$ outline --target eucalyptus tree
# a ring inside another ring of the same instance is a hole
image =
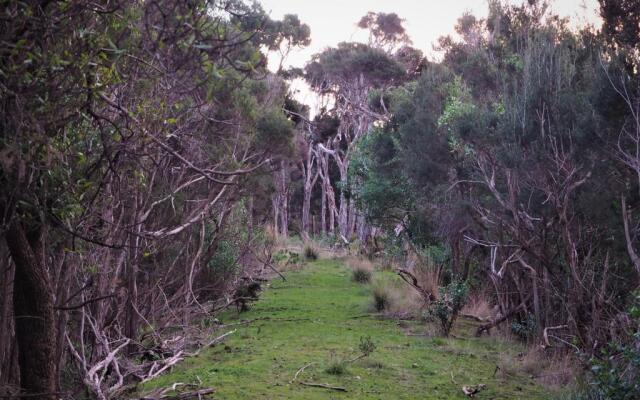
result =
[[[316,144],[318,151],[330,155],[337,166],[340,174],[338,223],[341,235],[346,239],[353,234],[356,216],[355,203],[346,197],[349,189],[348,172],[351,150],[354,143],[371,129],[375,121],[387,119],[384,113],[370,107],[370,95],[374,89],[384,89],[401,83],[406,75],[406,68],[388,52],[396,45],[409,42],[400,20],[396,15],[376,14],[370,13],[361,20],[359,25],[371,31],[371,44],[351,43],[341,43],[335,48],[330,48],[314,56],[305,68],[305,77],[313,89],[321,96],[328,96],[333,103],[329,113],[340,121],[336,134],[325,142]],[[405,50],[406,59],[411,59],[409,53]]]

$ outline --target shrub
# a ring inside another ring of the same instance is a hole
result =
[[[331,375],[342,375],[346,373],[347,371],[344,361],[334,360],[333,359],[325,370],[325,372]]]
[[[372,292],[373,300],[373,304],[376,311],[381,312],[390,308],[391,302],[391,296],[389,292],[386,287],[378,285],[378,286],[373,287]]]
[[[278,264],[286,264],[289,258],[289,255],[287,251],[283,249],[279,250],[273,254],[273,261]]]
[[[593,392],[605,399],[631,400],[640,398],[640,290],[634,294],[634,301],[628,313],[630,323],[627,340],[622,343],[611,342],[599,357],[590,359]]]
[[[462,281],[455,281],[444,287],[439,288],[439,298],[430,306],[429,313],[439,321],[441,329],[444,336],[448,336],[460,312],[466,303],[468,296],[468,286],[466,282]]]
[[[297,265],[302,263],[300,255],[298,253],[289,251],[288,254],[287,264],[290,265]]]
[[[376,347],[375,343],[372,341],[371,336],[362,336],[360,339],[359,349],[362,353],[362,355],[366,357],[368,356],[375,351]]]
[[[520,338],[525,341],[533,338],[536,333],[536,322],[532,313],[528,313],[526,317],[522,320],[517,321],[513,321],[511,325],[511,331]]]
[[[371,278],[371,272],[367,270],[358,268],[359,269],[354,269],[352,273],[352,280],[358,283],[360,283],[365,284],[370,282]]]
[[[357,257],[351,256],[346,261],[347,265],[352,269],[352,280],[359,283],[366,283],[370,282],[374,268],[373,264],[369,260]]]
[[[304,256],[306,260],[312,260],[310,261],[317,260],[319,257],[318,251],[315,247],[308,245],[304,247]]]

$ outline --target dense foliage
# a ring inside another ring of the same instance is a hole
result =
[[[369,221],[403,237],[417,249],[439,246],[446,248],[448,274],[443,274],[443,285],[456,276],[468,281],[475,291],[486,293],[489,287],[493,304],[521,337],[561,349],[581,349],[597,359],[611,356],[609,342],[628,345],[615,352],[616,369],[597,368],[600,382],[605,370],[623,380],[613,385],[629,393],[636,375],[619,371],[638,368],[626,354],[638,345],[631,316],[625,311],[640,280],[640,270],[635,251],[638,241],[635,210],[638,206],[637,146],[639,134],[640,84],[638,65],[637,9],[630,4],[602,1],[604,27],[600,33],[588,27],[578,32],[568,28],[568,21],[548,13],[545,2],[531,2],[522,6],[507,6],[491,1],[489,17],[482,21],[468,14],[461,17],[456,28],[459,37],[441,37],[442,62],[427,64],[418,80],[388,89],[384,95],[390,118],[359,141],[350,170],[354,194]],[[434,306],[446,334],[452,307],[443,306],[452,296],[444,288]],[[622,398],[604,393],[605,398]]]
[[[128,385],[157,375],[162,366],[177,362],[189,342],[176,336],[176,324],[187,329],[194,318],[215,309],[241,278],[245,278],[268,257],[269,239],[262,232],[262,222],[271,184],[265,183],[270,167],[292,151],[293,124],[282,110],[287,92],[285,81],[267,71],[265,49],[277,50],[309,44],[309,28],[291,14],[280,21],[271,20],[257,3],[218,1],[4,2],[0,11],[0,161],[1,258],[12,262],[2,272],[2,326],[0,334],[0,384],[19,384],[26,393],[52,399],[61,389],[72,390],[83,384],[94,398],[115,398]],[[150,351],[163,357],[145,357]]]

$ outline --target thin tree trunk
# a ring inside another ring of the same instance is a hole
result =
[[[350,238],[354,236],[355,232],[356,223],[357,215],[357,210],[355,206],[355,202],[353,198],[349,198],[349,203],[348,230],[348,234],[347,238]]]
[[[280,209],[279,194],[276,194],[272,196],[273,217],[273,221],[274,227],[273,225],[275,235],[279,235],[280,229],[279,231]]]
[[[312,189],[311,164],[309,161],[305,169],[303,196],[302,216],[301,220],[302,226],[301,233],[302,237],[306,240],[309,236],[310,214],[311,195]]]
[[[340,197],[339,219],[338,220],[339,230],[341,235],[348,239],[348,211],[347,202],[343,190],[341,190]]]
[[[285,160],[281,161],[280,182],[280,194],[281,210],[280,214],[281,220],[280,224],[281,231],[281,235],[284,239],[288,237],[288,224],[289,220],[288,215],[288,170],[287,165]]]
[[[327,196],[326,186],[324,180],[323,181],[321,187],[321,210],[320,223],[322,236],[326,235],[327,228],[326,221]]]

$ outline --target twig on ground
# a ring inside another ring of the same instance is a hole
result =
[[[211,394],[215,392],[215,388],[209,388],[180,393],[172,394],[162,394],[174,389],[170,388],[168,390],[164,390],[157,394],[153,394],[143,397],[142,397],[137,400],[184,400],[198,398],[199,400],[202,396]]]
[[[316,383],[299,381],[299,384],[306,386],[313,387],[323,388],[333,390],[345,392],[347,392],[347,389],[343,387],[334,386],[327,384]]]
[[[331,390],[346,392],[347,390],[346,388],[327,384],[310,382],[298,381],[298,383],[304,386],[323,388]],[[303,373],[305,369],[316,363],[311,362],[298,369],[293,378],[289,382],[290,384],[295,383],[299,375]]]
[[[298,370],[295,374],[292,380],[289,381],[290,384],[295,382],[299,375],[300,374],[308,367],[314,364],[313,362],[312,362],[305,365],[299,369]]]
[[[249,320],[243,320],[239,322],[230,324],[226,324],[222,326],[227,327],[229,327],[249,324],[257,321],[268,320],[283,322],[289,322],[308,321],[312,319],[308,318],[280,318],[262,317],[261,317]]]

